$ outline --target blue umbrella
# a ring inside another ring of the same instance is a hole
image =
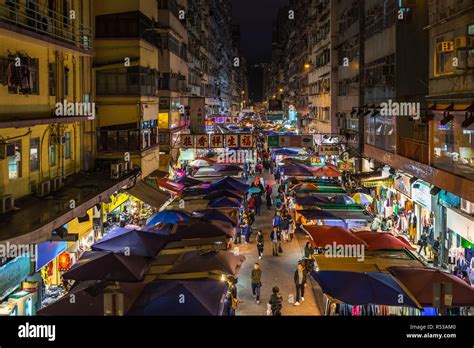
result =
[[[410,295],[406,293],[393,277],[389,274],[376,272],[364,272],[364,273],[344,271],[324,271],[316,272],[312,271],[311,274],[321,287],[324,293],[349,305],[359,305],[374,304],[394,306],[419,307],[415,302]]]
[[[238,180],[231,177],[226,177],[224,178],[219,180],[212,183],[211,184],[209,190],[210,192],[221,189],[233,189],[238,191],[245,192],[249,189],[250,186]]]
[[[159,234],[153,233],[143,230],[132,230],[124,228],[116,228],[110,232],[101,240],[91,246],[92,250],[101,251],[108,251],[116,253],[128,253],[128,255],[132,255],[148,257],[154,257],[165,247],[168,241],[167,237]]]
[[[313,174],[311,170],[307,167],[303,165],[297,164],[287,164],[283,166],[283,171],[286,176],[313,176]]]
[[[254,193],[260,193],[261,191],[261,189],[256,187],[253,187],[249,189],[248,192],[253,194]]]
[[[159,223],[176,223],[180,221],[188,221],[190,218],[188,214],[182,211],[176,210],[164,210],[153,215],[147,220],[146,225],[147,226],[153,226]]]

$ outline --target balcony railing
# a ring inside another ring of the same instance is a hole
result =
[[[413,160],[421,163],[429,165],[429,146],[427,143],[403,137],[399,137],[398,146],[398,154],[402,156]]]
[[[28,30],[74,46],[81,49],[92,50],[92,29],[83,26],[83,24],[75,25],[76,21],[70,19],[70,17],[32,1],[25,4],[19,1],[8,0],[0,4],[0,22],[6,23],[15,26],[19,28]],[[75,16],[79,16],[78,12]]]

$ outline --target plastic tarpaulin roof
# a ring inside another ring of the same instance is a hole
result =
[[[210,189],[209,187],[208,192],[210,192],[222,189],[228,189],[235,190],[243,192],[247,192],[247,191],[250,187],[251,186],[241,181],[231,177],[226,177],[224,178],[216,181],[210,184]]]
[[[175,225],[171,234],[170,233],[170,237],[172,241],[177,241],[185,239],[207,238],[216,237],[229,237],[229,238],[234,236],[234,229],[230,223],[226,223],[221,221],[211,221],[205,222],[198,219],[192,219],[186,222],[181,222]]]
[[[311,274],[321,287],[324,293],[344,303],[352,305],[358,305],[373,304],[395,306],[413,307],[422,308],[412,296],[405,291],[390,274],[377,272],[358,272],[336,271],[326,271],[314,272],[314,270]]]
[[[410,247],[405,243],[404,243],[389,233],[376,232],[370,231],[358,231],[353,233],[359,238],[365,241],[368,245],[367,250],[372,251],[372,250],[393,249],[402,249],[407,248],[411,250],[415,250],[410,245]]]
[[[127,190],[127,192],[136,197],[142,201],[158,209],[162,207],[165,202],[169,199],[169,194],[161,191],[153,187],[142,181],[138,181],[133,187]]]

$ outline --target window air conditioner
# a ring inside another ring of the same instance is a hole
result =
[[[50,194],[51,190],[51,182],[49,181],[45,181],[38,184],[37,192],[36,192],[38,197],[44,197]]]
[[[1,197],[0,198],[0,214],[2,214],[10,211],[14,209],[14,196],[12,195],[5,195]]]
[[[467,213],[468,214],[474,214],[474,203],[471,202],[467,200],[463,199],[461,199],[461,209],[462,211]]]
[[[0,145],[0,157],[1,159],[5,159],[9,157],[15,156],[16,148],[15,144],[9,143],[11,144],[3,143],[1,144]]]
[[[63,177],[57,177],[51,180],[52,186],[52,191],[54,192],[60,190],[64,185],[62,178]]]

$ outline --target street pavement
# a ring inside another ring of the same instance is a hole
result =
[[[275,210],[273,206],[271,211],[267,211],[265,200],[263,200],[261,215],[256,217],[253,227],[253,232],[250,244],[240,244],[233,246],[238,248],[240,254],[245,256],[246,260],[241,269],[238,280],[237,294],[240,302],[235,315],[266,315],[267,305],[274,286],[278,286],[283,299],[282,315],[305,316],[321,314],[316,303],[312,286],[314,281],[309,275],[304,298],[300,306],[293,306],[296,298],[296,291],[293,279],[294,272],[298,263],[303,257],[304,246],[309,239],[303,233],[295,233],[295,237],[291,243],[282,242],[283,253],[278,256],[272,256],[272,248],[270,238],[270,233],[272,229],[272,221]],[[259,262],[262,272],[262,283],[260,303],[258,305],[252,294],[250,276],[255,262]],[[265,239],[263,259],[259,260],[255,239],[256,233],[261,228]],[[273,180],[273,175],[262,174],[264,180]],[[274,197],[278,186],[273,186]],[[255,178],[250,178],[250,183]]]

